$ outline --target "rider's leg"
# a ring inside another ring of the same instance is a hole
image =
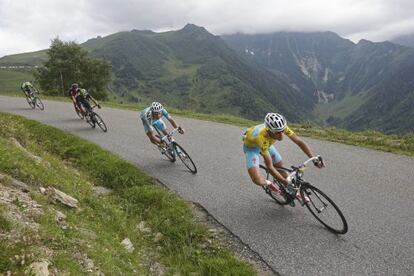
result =
[[[272,145],[271,147],[270,145],[269,151],[268,149],[270,156],[271,156],[274,167],[282,167],[283,165],[282,157],[281,156],[277,149]],[[286,178],[288,175],[288,173],[286,171],[282,170],[278,170],[280,174]]]
[[[76,97],[75,101],[76,99],[76,104],[79,110],[84,114],[85,114],[85,110],[84,110],[80,101],[80,98],[78,97]]]
[[[142,123],[144,127],[144,130],[147,136],[151,142],[152,143],[158,146],[161,142],[161,140],[157,137],[156,136],[154,130],[153,132],[153,127],[150,127],[147,123],[147,121],[142,118],[141,119]]]
[[[251,148],[244,146],[243,149],[246,159],[246,164],[248,171],[248,173],[251,179],[255,184],[260,186],[264,186],[268,185],[268,184],[265,178],[261,175],[259,170],[260,156],[260,149],[258,148]]]
[[[79,101],[83,109],[83,112],[91,112],[92,110],[92,109],[89,103],[86,99],[82,98],[79,98],[78,103]]]
[[[269,153],[272,159],[272,164],[273,162],[274,167],[282,167],[283,165],[282,157],[281,156],[277,149],[272,145],[269,149]],[[279,173],[286,178],[288,177],[288,172],[287,172],[283,170],[278,170]],[[289,187],[285,186],[286,190],[291,194],[294,192],[293,189],[293,187]],[[292,206],[294,206],[295,205],[293,201],[289,204]]]
[[[162,119],[157,119],[159,120],[154,121],[152,125],[155,127],[165,135],[168,135],[167,129],[166,125]]]
[[[161,140],[157,137],[156,137],[153,131],[148,131],[146,134],[149,139],[151,142],[152,143],[158,146],[159,144],[160,146]]]
[[[91,111],[92,109],[92,108],[88,100],[84,99],[83,98],[82,103],[86,109],[86,110]]]
[[[260,173],[258,167],[252,167],[248,169],[248,173],[250,177],[253,182],[254,183],[259,186],[263,186],[267,185],[266,181],[262,175]]]
[[[29,97],[30,96],[29,92],[25,89],[22,89],[25,94],[26,97]]]

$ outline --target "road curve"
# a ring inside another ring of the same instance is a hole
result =
[[[24,98],[0,96],[0,111],[21,115],[70,132],[98,144],[131,162],[150,175],[160,180],[187,200],[199,203],[213,216],[259,255],[276,271],[283,275],[414,275],[414,158],[407,157],[351,146],[305,138],[315,152],[325,157],[327,166],[324,170],[308,169],[306,179],[325,191],[339,206],[349,222],[349,233],[340,237],[327,231],[302,207],[282,207],[277,205],[260,189],[250,182],[246,171],[241,141],[241,134],[245,128],[178,117],[177,121],[186,129],[186,134],[176,138],[193,158],[199,170],[197,175],[190,174],[179,161],[173,164],[163,159],[155,147],[148,142],[136,112],[107,108],[98,111],[108,125],[108,133],[103,133],[98,129],[93,129],[76,117],[72,104],[45,100],[45,111],[30,110]],[[291,141],[287,139],[276,144],[287,164],[298,164],[305,160],[305,155]]]

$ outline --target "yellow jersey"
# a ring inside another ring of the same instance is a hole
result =
[[[265,124],[261,124],[250,128],[248,128],[243,138],[244,145],[247,147],[254,148],[258,147],[259,148],[261,153],[264,154],[269,150],[270,146],[276,142],[277,140],[271,137],[270,136],[267,131]],[[293,136],[295,133],[288,127],[287,126],[283,132],[283,133],[289,137]]]

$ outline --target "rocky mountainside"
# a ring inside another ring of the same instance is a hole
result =
[[[321,103],[314,111],[318,111],[317,115],[328,123],[354,130],[362,130],[368,128],[372,128],[389,133],[400,132],[408,132],[414,129],[413,111],[408,106],[414,103],[414,84],[408,73],[414,65],[414,49],[400,46],[389,42],[375,43],[366,40],[362,40],[356,44],[331,32],[315,33],[292,33],[278,32],[278,33],[259,35],[249,35],[241,34],[221,36],[229,45],[248,60],[253,61],[271,71],[276,75],[286,77],[291,85],[297,89],[305,97],[313,96],[315,100]]]

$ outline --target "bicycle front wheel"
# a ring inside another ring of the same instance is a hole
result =
[[[308,183],[304,183],[301,188],[300,192],[306,206],[313,216],[329,230],[332,232],[339,234],[345,234],[348,230],[348,225],[346,220],[342,212],[337,206],[327,195],[317,188]]]
[[[188,169],[194,174],[198,173],[197,172],[197,168],[190,156],[188,154],[178,143],[174,142],[173,143],[175,150],[176,153],[179,158],[187,168]]]
[[[107,132],[107,127],[103,120],[98,114],[94,113],[95,120],[100,129],[104,132]]]
[[[26,95],[26,99],[30,107],[33,109],[35,108],[35,103],[32,97]]]
[[[36,96],[35,98],[34,96],[34,101],[36,105],[40,110],[44,110],[44,105],[40,99],[40,98]]]
[[[279,204],[281,205],[285,205],[289,203],[284,186],[280,182],[275,179],[273,179],[273,177],[265,166],[261,165],[260,164],[260,168],[265,175],[267,180],[271,181],[273,183],[278,186],[278,187],[281,192],[276,192],[269,190],[265,190],[268,195],[272,198]]]
[[[86,112],[88,113],[85,116],[85,118],[88,124],[93,128],[97,127],[96,126],[94,115],[90,112]]]
[[[172,147],[173,146],[166,146],[168,147],[164,148],[164,153],[163,153],[171,162],[175,162],[176,160],[176,156],[174,151]]]

